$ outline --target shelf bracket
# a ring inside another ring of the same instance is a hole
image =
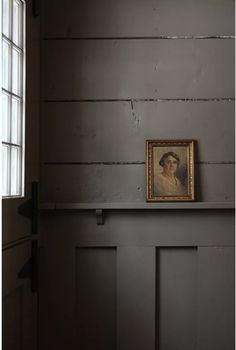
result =
[[[31,198],[29,199],[25,202],[21,204],[18,208],[18,213],[23,216],[28,218],[31,219],[32,223],[32,227],[31,232],[33,234],[37,234],[38,232],[38,182],[32,182],[31,193]]]
[[[104,214],[102,209],[96,209],[96,215],[97,221],[97,225],[104,225]]]

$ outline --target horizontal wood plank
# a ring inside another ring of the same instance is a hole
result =
[[[44,0],[42,16],[44,37],[87,37],[120,36],[124,37],[128,36],[185,35],[234,35],[234,5],[233,1],[196,0],[192,1],[181,0],[177,1],[165,0],[151,0],[147,1],[135,0],[121,0],[117,2],[106,0],[99,1],[93,0],[89,1],[63,0],[64,1],[50,0],[51,1]]]
[[[150,211],[134,211],[110,211],[105,213],[105,221],[104,225],[96,225],[96,217],[94,212],[89,211],[77,212],[71,211],[49,212],[41,213],[42,217],[42,223],[41,228],[44,237],[44,241],[50,239],[52,246],[57,244],[61,247],[69,245],[76,245],[79,247],[97,247],[142,246],[172,247],[221,246],[230,246],[234,247],[234,211],[188,211],[186,216],[186,211]]]
[[[48,202],[144,202],[146,197],[146,166],[142,164],[140,165],[47,165],[42,168],[42,176],[41,201]],[[234,165],[223,164],[219,165],[217,164],[205,165],[196,166],[196,196],[198,201],[232,202],[234,199]]]
[[[97,209],[106,210],[155,210],[213,210],[227,210],[235,208],[235,202],[172,202],[139,202],[141,203],[117,202],[119,203],[111,202],[77,203],[75,202],[71,203],[67,202],[61,203],[46,202],[42,202],[38,205],[40,210],[51,210],[49,211],[57,210],[74,210],[78,211],[85,210],[99,210]]]
[[[43,60],[42,97],[47,100],[100,99],[151,98],[218,98],[227,97],[232,98],[234,94],[234,76],[232,72],[234,68],[234,40],[185,40],[178,40],[102,40],[79,41],[75,40],[63,41],[45,41],[42,48]]]
[[[197,143],[197,149],[196,160],[203,162],[234,162],[234,102],[218,102],[182,102],[170,101],[168,102],[109,102],[53,103],[45,103],[42,118],[42,161],[48,162],[144,162],[146,158],[145,153],[145,139],[195,139]]]

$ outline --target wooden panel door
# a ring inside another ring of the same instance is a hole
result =
[[[31,265],[31,245],[30,238],[21,243],[4,248],[3,255],[3,350],[20,350],[24,349],[29,350],[33,350],[37,349],[37,293],[33,293],[31,287],[30,273]]]
[[[38,169],[39,165],[38,147],[39,131],[38,125],[39,119],[39,19],[33,16],[32,6],[32,0],[26,2],[26,119],[25,142],[25,194],[23,198],[8,198],[2,200],[2,222],[3,252],[2,256],[3,260],[3,350],[37,350],[37,319],[38,299],[37,292],[32,292],[32,248],[37,255],[33,241],[39,239],[38,235],[32,235],[32,220],[19,214],[23,207],[31,197],[31,192],[32,182],[39,181],[39,173]]]

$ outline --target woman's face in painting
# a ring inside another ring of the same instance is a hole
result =
[[[173,176],[175,173],[177,169],[178,163],[177,159],[173,158],[175,157],[169,156],[164,159],[164,164],[163,168],[165,173],[170,176]]]

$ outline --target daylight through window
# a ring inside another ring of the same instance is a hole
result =
[[[24,192],[24,149],[25,91],[25,63],[25,30],[24,26],[25,20],[25,3],[21,0],[2,0],[2,117],[2,193],[3,197],[23,196]]]

